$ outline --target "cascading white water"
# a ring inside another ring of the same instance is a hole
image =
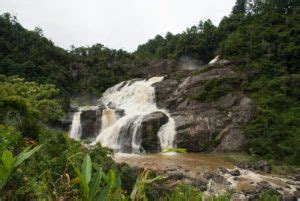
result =
[[[79,140],[81,136],[82,132],[81,119],[81,111],[80,109],[77,113],[76,111],[73,117],[71,128],[69,133],[70,138],[77,140]]]
[[[167,115],[169,119],[167,123],[160,128],[158,135],[162,149],[169,147],[173,147],[175,133],[175,123],[167,111],[162,109],[158,109],[155,102],[155,90],[152,84],[162,81],[164,77],[154,77],[147,80],[129,81],[120,83],[106,90],[101,99],[101,102],[106,105],[112,105],[116,108],[124,110],[125,115],[117,119],[115,114],[113,114],[114,109],[104,109],[102,116],[102,128],[95,142],[101,142],[102,145],[116,150],[120,150],[122,144],[119,140],[119,136],[121,133],[121,128],[125,127],[130,124],[133,128],[129,128],[132,133],[132,139],[131,144],[133,152],[139,152],[141,145],[141,139],[137,137],[144,116],[156,112],[162,112]]]
[[[101,124],[102,130],[103,130],[109,127],[114,124],[117,120],[117,115],[116,115],[114,110],[107,108],[105,109],[103,109],[102,114],[101,120]]]

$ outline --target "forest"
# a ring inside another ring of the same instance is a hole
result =
[[[173,191],[156,192],[152,184],[165,178],[148,170],[135,170],[125,164],[116,164],[111,157],[113,151],[98,144],[90,148],[69,138],[67,133],[51,128],[52,123],[64,116],[70,106],[70,102],[78,97],[99,97],[108,88],[122,81],[134,78],[129,72],[155,61],[165,60],[178,61],[185,57],[194,59],[205,65],[217,55],[221,58],[235,62],[235,71],[247,75],[247,81],[237,85],[238,89],[247,95],[255,102],[255,118],[244,127],[247,140],[245,151],[247,155],[293,167],[299,167],[300,161],[300,2],[287,0],[259,2],[250,8],[245,8],[245,0],[237,0],[230,15],[224,17],[217,27],[210,20],[202,21],[178,34],[168,33],[164,36],[158,35],[144,44],[139,45],[136,51],[132,53],[121,50],[110,49],[98,43],[90,47],[71,47],[70,51],[58,47],[44,35],[42,29],[38,28],[32,31],[24,28],[12,14],[5,13],[0,16],[0,166],[0,200],[152,200],[201,200],[204,193],[190,185],[178,185]],[[220,83],[210,83],[205,92],[194,94],[193,99],[200,101],[212,101]],[[261,195],[260,200],[278,200],[277,193],[267,192]],[[230,192],[223,195],[210,197],[209,200],[230,200]]]

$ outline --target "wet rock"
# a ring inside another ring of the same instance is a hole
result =
[[[263,192],[269,190],[273,190],[271,185],[267,182],[265,181],[260,181],[262,182],[258,182],[257,185],[256,190],[259,192]]]
[[[167,175],[168,179],[173,180],[180,180],[184,178],[184,177],[183,173],[179,172],[168,172]]]
[[[295,190],[294,195],[296,198],[300,198],[300,191],[296,191]]]
[[[230,185],[230,182],[229,182],[222,176],[217,173],[213,172],[207,172],[203,174],[203,178],[205,178],[207,180],[211,179],[215,182],[219,184],[228,185]]]
[[[280,199],[282,201],[297,201],[297,197],[294,195],[282,195]]]
[[[159,138],[157,134],[162,125],[166,124],[167,123],[169,118],[164,113],[160,112],[154,112],[145,116],[143,119],[141,123],[141,136],[142,140],[141,145],[144,149],[147,152],[156,153],[161,151],[160,143]]]
[[[208,181],[202,178],[198,178],[194,180],[192,184],[193,184],[193,186],[197,187],[199,190],[203,192],[207,190],[207,187]]]
[[[233,176],[240,176],[241,174],[239,170],[238,169],[234,169],[236,170],[229,171],[229,175],[230,174]]]
[[[127,124],[126,124],[120,128],[120,134],[118,140],[118,144],[121,145],[119,152],[120,151],[124,153],[129,153],[136,152],[138,153],[144,151],[142,150],[133,150],[132,145],[132,140],[133,134],[135,130],[135,126],[134,123],[137,119],[137,117],[133,117],[135,118],[129,119]]]
[[[61,119],[56,121],[55,121],[50,124],[52,125],[48,125],[51,127],[62,131],[68,132],[72,123],[72,121],[65,119]]]
[[[296,180],[294,181],[300,181],[300,175],[296,175],[294,179]]]
[[[125,116],[125,110],[121,109],[116,109],[115,112],[118,116],[120,118],[124,116]]]
[[[230,172],[225,168],[223,167],[220,167],[219,170],[221,174],[225,174]]]
[[[99,133],[101,125],[101,120],[100,122],[101,116],[101,111],[99,110],[94,110],[90,109],[92,110],[83,110],[81,114],[82,136],[81,134],[81,137],[82,139],[95,138]]]
[[[69,112],[78,112],[79,111],[79,107],[77,106],[71,105],[69,108]]]
[[[108,108],[112,109],[116,109],[116,107],[115,103],[111,102],[110,101],[107,105]]]
[[[297,185],[297,183],[293,181],[287,181],[286,184],[291,185]]]
[[[271,173],[271,169],[272,169],[270,164],[266,161],[264,160],[260,160],[262,161],[258,161],[255,166],[254,168],[257,170],[259,170],[267,173]]]

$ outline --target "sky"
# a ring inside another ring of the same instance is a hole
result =
[[[182,32],[188,27],[198,24],[200,20],[211,19],[216,26],[224,16],[229,15],[234,4],[235,0],[220,0],[216,1],[210,0],[0,0],[0,14],[8,12],[16,16],[19,22],[26,28],[32,30],[36,27],[40,27],[43,31],[44,35],[55,43],[55,45],[68,49],[73,45],[76,47],[83,46],[90,46],[96,43],[100,43],[110,48],[126,50],[132,52],[140,45],[159,34],[163,36],[169,31],[174,34]]]

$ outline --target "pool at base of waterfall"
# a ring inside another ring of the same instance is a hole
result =
[[[208,170],[215,170],[219,168],[219,167],[232,168],[234,167],[233,164],[225,160],[223,156],[215,154],[186,153],[175,153],[171,155],[169,153],[165,154],[135,154],[115,153],[114,159],[118,164],[123,162],[127,163],[131,166],[139,167],[144,168],[155,170],[165,170],[169,168],[174,169],[181,169],[188,170],[195,173]]]
[[[250,170],[238,168],[225,158],[229,156],[225,154],[184,153],[178,153],[170,155],[160,154],[132,154],[116,153],[114,156],[114,161],[120,164],[125,163],[132,167],[140,169],[146,169],[153,170],[156,174],[165,176],[164,185],[169,186],[171,188],[177,184],[184,183],[191,184],[203,190],[204,194],[211,195],[221,194],[229,192],[234,192],[239,199],[243,200],[253,193],[257,193],[261,190],[268,189],[275,189],[284,195],[290,195],[299,188],[300,182],[291,179],[276,175],[268,174],[261,172],[257,172]]]

